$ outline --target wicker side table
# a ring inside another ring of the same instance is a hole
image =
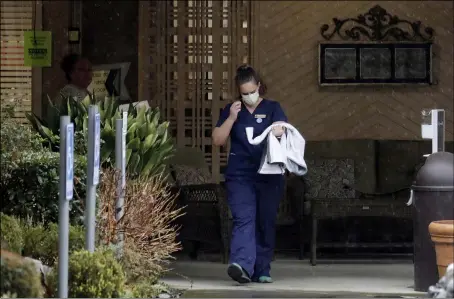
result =
[[[317,244],[317,228],[318,220],[323,219],[329,219],[351,217],[359,216],[362,217],[379,217],[412,218],[412,209],[403,202],[398,201],[392,196],[387,197],[382,197],[371,199],[339,199],[335,198],[329,199],[311,199],[312,230],[311,243],[311,253],[310,262],[314,267],[316,264]]]

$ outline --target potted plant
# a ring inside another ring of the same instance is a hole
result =
[[[431,222],[429,226],[429,231],[431,238],[434,243],[435,247],[437,264],[438,268],[439,278],[443,277],[449,264],[454,263],[454,220],[441,220]]]

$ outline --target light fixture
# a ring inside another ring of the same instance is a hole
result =
[[[80,42],[80,29],[75,27],[69,27],[68,32],[68,40],[69,44],[79,44]]]

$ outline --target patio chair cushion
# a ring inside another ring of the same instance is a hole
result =
[[[377,148],[377,141],[365,139],[361,140],[357,140],[352,140],[308,141],[305,153],[305,160],[334,159],[344,159],[346,158],[353,159],[354,167],[354,177],[355,179],[354,186],[358,189],[364,192],[372,193],[377,191],[376,186],[378,169],[377,168],[377,155],[379,154]]]
[[[196,168],[191,166],[185,165],[173,165],[173,170],[174,168],[176,182],[181,186],[190,185],[204,184],[211,183],[211,174],[208,169],[204,168]]]
[[[306,176],[304,177],[306,182],[306,198],[310,199],[313,198],[335,198],[339,199],[348,198],[355,198],[355,190],[349,188],[345,188],[345,185],[353,186],[355,182],[354,165],[353,159],[345,158],[326,159],[320,158],[319,159],[307,160],[308,172]]]

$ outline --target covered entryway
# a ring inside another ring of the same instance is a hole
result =
[[[192,1],[175,1],[141,1],[139,9],[141,30],[139,39],[142,61],[139,65],[139,82],[144,83],[139,88],[140,99],[151,99],[151,104],[159,106],[165,119],[169,120],[178,146],[198,147],[202,149],[210,166],[214,181],[220,181],[220,170],[227,162],[226,149],[220,149],[211,146],[211,133],[213,122],[218,118],[220,110],[235,96],[233,79],[237,65],[251,62],[251,1]]]

